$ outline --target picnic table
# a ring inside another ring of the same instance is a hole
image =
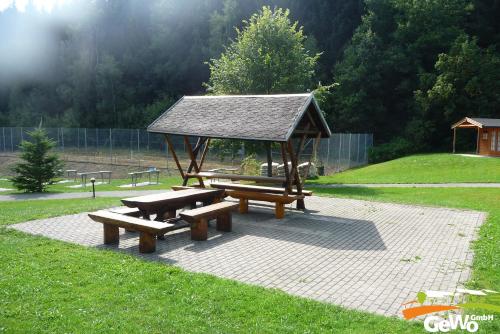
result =
[[[112,183],[111,182],[111,177],[112,171],[97,171],[95,172],[85,172],[77,173],[77,175],[81,177],[82,186],[86,186],[87,182],[87,176],[92,175],[100,175],[101,177],[102,183],[104,183],[104,175],[107,175],[108,184]]]
[[[156,216],[155,220],[160,221],[170,218],[175,218],[177,210],[185,207],[186,206],[196,204],[196,202],[203,202],[204,205],[212,204],[214,202],[218,202],[224,195],[224,189],[206,189],[194,188],[192,189],[188,189],[157,194],[148,195],[122,199],[122,203],[128,207],[133,208],[137,208],[140,210],[141,214],[144,219],[150,219],[151,215],[155,214]]]
[[[160,171],[156,169],[148,169],[150,170],[131,172],[127,174],[131,176],[131,184],[134,186],[136,186],[138,182],[138,179],[142,177],[145,174],[147,174],[149,179],[149,184],[151,184],[151,176],[152,174],[156,174],[156,184],[159,184],[159,177]]]

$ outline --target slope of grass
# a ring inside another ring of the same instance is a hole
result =
[[[424,155],[414,155],[382,163],[370,165],[365,167],[350,170],[329,176],[321,177],[317,180],[310,181],[309,184],[350,183],[437,183],[460,182],[500,182],[500,158],[492,158],[466,157],[458,155],[448,154],[428,154]]]
[[[172,266],[142,260],[132,256],[112,251],[100,250],[29,235],[0,227],[0,332],[95,333],[163,333],[317,333],[321,332],[350,333],[420,333],[424,332],[421,324],[364,313],[289,295],[278,290],[266,289],[202,274],[189,273]],[[95,209],[118,204],[117,199],[100,198],[96,200],[31,201],[7,202],[0,203],[0,226],[33,219]]]
[[[475,255],[473,265],[472,279],[468,282],[468,287],[479,289],[488,289],[500,292],[500,189],[470,188],[326,188],[314,188],[314,194],[324,196],[330,196],[403,203],[450,207],[454,208],[478,210],[489,213],[487,220],[480,228],[478,240],[474,242],[473,247]],[[494,322],[483,322],[481,326],[485,333],[500,333],[500,313]],[[475,309],[472,314],[480,314]],[[492,312],[484,311],[485,315]]]

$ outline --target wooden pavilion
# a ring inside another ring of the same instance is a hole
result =
[[[476,149],[476,153],[480,155],[491,156],[500,156],[500,119],[480,118],[472,118],[466,117],[451,126],[453,133],[453,153],[455,153],[456,131],[459,128],[477,129]]]
[[[183,181],[183,186],[187,186],[189,178],[196,178],[199,182],[198,187],[205,187],[204,179],[226,179],[256,182],[256,185],[228,183],[211,183],[212,187],[225,189],[227,195],[240,199],[240,212],[247,212],[249,199],[276,203],[276,218],[284,217],[284,205],[296,201],[298,209],[305,209],[304,197],[312,193],[303,190],[304,180],[299,175],[298,164],[307,140],[313,140],[313,154],[309,155],[309,162],[306,169],[306,176],[311,162],[311,157],[316,151],[321,138],[330,137],[331,132],[312,93],[305,94],[202,96],[184,96],[152,123],[148,128],[149,132],[163,134]],[[226,174],[202,171],[211,138],[244,140],[265,142],[268,150],[268,176],[257,176]],[[171,140],[170,135],[182,135],[190,158],[189,166],[184,170],[181,165]],[[271,146],[274,142],[279,143],[285,175],[281,177],[272,176],[271,168],[272,164]],[[190,137],[197,138],[196,144],[192,147]],[[262,186],[258,184],[276,184],[276,186]]]

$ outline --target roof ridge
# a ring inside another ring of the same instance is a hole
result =
[[[198,98],[247,98],[268,97],[290,97],[294,96],[301,97],[306,97],[311,95],[314,93],[310,92],[312,93],[305,93],[283,94],[273,94],[265,95],[267,94],[255,95],[199,95],[185,96],[183,97],[187,99]]]

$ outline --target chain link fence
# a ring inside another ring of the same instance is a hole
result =
[[[56,149],[65,161],[71,163],[87,163],[118,166],[131,170],[153,166],[175,174],[175,166],[162,135],[150,133],[143,129],[107,129],[73,128],[45,128],[48,135],[56,144]],[[367,164],[369,148],[373,146],[373,134],[335,133],[328,139],[322,139],[318,149],[318,155],[315,160],[316,164],[324,165],[326,174],[333,173]],[[0,155],[16,155],[20,144],[34,128],[10,127],[0,127]],[[245,148],[241,147],[236,154],[225,155],[213,148],[209,148],[204,169],[216,168],[218,166],[238,166],[245,156]],[[181,136],[172,136],[172,141],[175,149],[181,159],[188,160],[185,144]],[[305,144],[304,159],[308,159],[312,151],[312,139]],[[273,161],[282,163],[279,150],[273,150]],[[257,156],[257,160],[266,161],[265,154]],[[192,137],[193,144],[197,141]]]

